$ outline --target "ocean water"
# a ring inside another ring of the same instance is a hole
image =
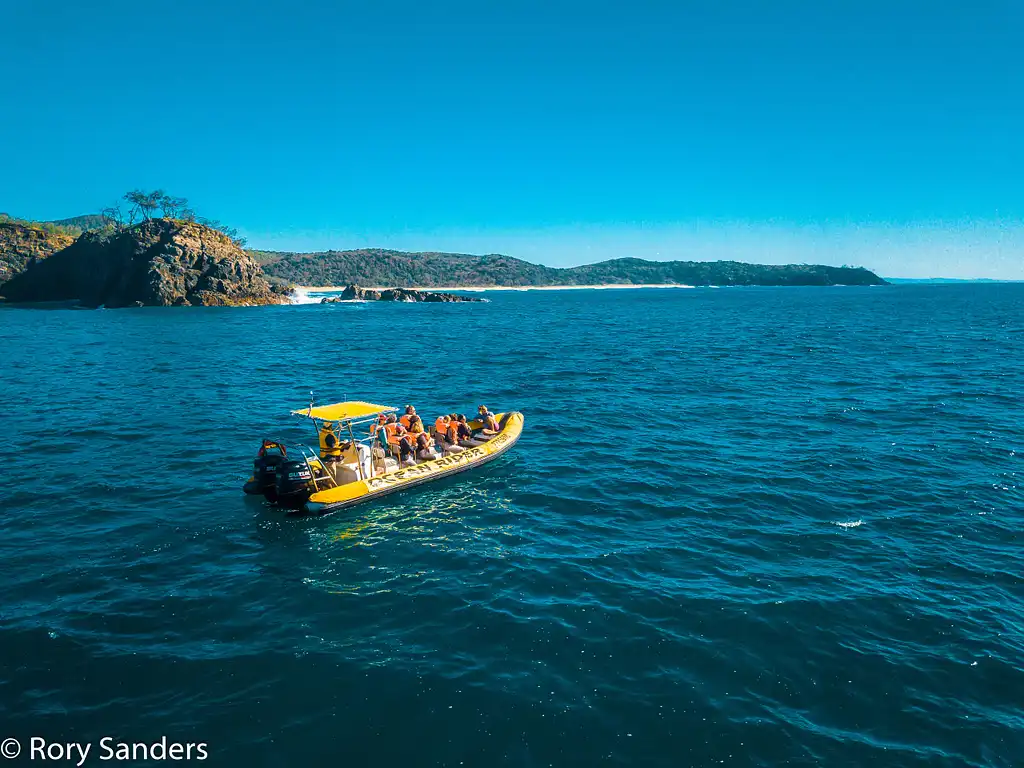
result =
[[[1021,554],[1024,350],[1024,285],[915,285],[874,288],[646,290],[488,293],[489,303],[457,305],[338,304],[246,309],[0,310],[0,420],[7,443],[0,492],[0,735],[21,739],[25,766],[30,738],[95,744],[88,764],[100,765],[98,741],[207,743],[209,765],[294,766],[705,766],[1015,766],[1024,764],[1024,558]],[[363,398],[422,411],[522,410],[526,432],[510,455],[481,469],[327,518],[290,520],[240,492],[261,437],[309,442],[309,424],[288,414],[307,403],[311,389],[320,402]]]

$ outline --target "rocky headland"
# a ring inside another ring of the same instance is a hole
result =
[[[321,300],[321,304],[349,301],[384,301],[407,302],[447,303],[456,302],[481,302],[485,299],[444,292],[423,291],[414,289],[395,288],[391,289],[369,289],[349,284],[338,297],[326,297]]]
[[[118,232],[86,232],[72,242],[42,241],[31,233],[18,233],[4,261],[12,266],[23,261],[23,268],[0,285],[0,295],[10,302],[76,301],[86,307],[173,306],[228,306],[288,303],[284,289],[272,287],[258,264],[228,236],[208,226],[196,222],[170,219],[153,219]]]

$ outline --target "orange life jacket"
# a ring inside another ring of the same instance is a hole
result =
[[[399,422],[407,429],[409,429],[412,419],[412,415],[408,414],[405,414],[400,417]]]
[[[449,425],[445,422],[444,417],[438,417],[435,421],[435,431],[439,434],[446,434]]]
[[[387,440],[391,445],[399,445],[402,439],[407,437],[411,434],[406,431],[400,433],[399,430],[400,425],[396,423],[391,423],[386,426]]]

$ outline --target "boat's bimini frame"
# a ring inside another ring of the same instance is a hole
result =
[[[313,403],[311,391],[311,402],[307,409],[292,412],[293,414],[310,419],[313,426],[316,440],[319,446],[324,425],[338,423],[339,429],[335,436],[341,448],[341,430],[347,430],[351,444],[343,453],[351,452],[355,461],[356,469],[360,481],[368,480],[357,446],[364,444],[371,458],[371,468],[374,464],[374,448],[378,441],[376,434],[367,433],[364,437],[356,438],[354,427],[368,425],[377,422],[379,414],[390,414],[398,412],[396,408],[361,402],[348,402],[316,407]],[[309,462],[324,464],[320,456],[304,446],[299,446],[300,452],[313,479],[314,492],[340,486],[334,474],[328,471],[318,479]],[[328,482],[322,490],[320,482]]]

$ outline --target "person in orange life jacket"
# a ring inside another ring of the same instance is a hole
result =
[[[452,413],[447,416],[447,425],[446,436],[449,443],[457,445],[458,443],[458,414]]]
[[[442,415],[435,420],[435,431],[438,445],[446,453],[458,453],[464,450],[457,442],[457,438],[453,433],[453,422],[451,416]]]
[[[387,421],[384,427],[388,438],[388,442],[392,445],[399,445],[400,464],[415,463],[413,456],[414,449],[411,440],[405,427],[397,421],[393,414],[387,417]]]
[[[421,418],[417,415],[413,415],[410,422],[409,433],[415,443],[417,451],[417,458],[424,460],[429,460],[437,458],[432,448],[432,441],[430,436],[425,430]]]
[[[410,428],[412,420],[416,415],[416,409],[411,405],[407,405],[405,408],[405,412],[399,420],[402,425],[407,429]]]

